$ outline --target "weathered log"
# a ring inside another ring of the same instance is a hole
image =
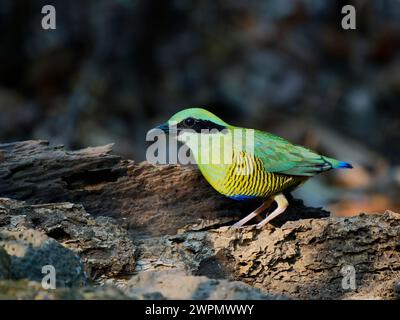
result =
[[[197,169],[192,166],[155,166],[146,162],[136,163],[111,154],[111,145],[74,151],[67,151],[61,146],[50,147],[46,141],[26,141],[0,145],[0,196],[25,201],[29,204],[63,202],[70,202],[83,205],[87,212],[93,215],[106,215],[124,219],[136,235],[154,235],[175,234],[178,229],[188,225],[198,224],[199,228],[230,224],[239,219],[242,210],[249,212],[257,203],[240,203],[219,195],[203,178]],[[301,217],[327,215],[327,213],[317,209],[307,208],[298,203],[293,210],[289,211],[285,218],[297,219]]]
[[[26,201],[32,204],[36,203],[69,202],[83,205],[91,215],[106,215],[126,219],[132,230],[142,234],[174,234],[177,229],[186,225],[207,220],[211,223],[219,223],[228,221],[240,215],[240,211],[235,207],[233,201],[228,201],[215,192],[211,192],[211,188],[192,167],[156,166],[146,163],[135,164],[133,161],[123,160],[118,156],[111,154],[111,145],[75,151],[65,151],[62,146],[50,147],[46,141],[27,141],[0,145],[0,196]]]
[[[66,151],[61,147],[51,147],[39,140],[0,145],[0,196],[26,201],[26,207],[30,204],[67,201],[83,205],[88,213],[97,216],[111,215],[131,230],[136,246],[137,254],[130,267],[129,274],[152,270],[177,269],[189,275],[205,275],[210,278],[240,280],[267,293],[298,298],[392,298],[396,296],[395,288],[400,278],[400,215],[392,212],[381,215],[362,215],[350,218],[333,218],[324,210],[304,207],[300,201],[292,200],[288,212],[262,230],[249,226],[239,230],[228,228],[225,224],[231,223],[242,215],[241,210],[247,211],[256,204],[240,204],[218,195],[204,180],[195,168],[178,166],[154,166],[144,162],[138,164],[111,154],[111,146],[92,148],[76,151]],[[343,267],[354,268],[356,290],[341,272]],[[50,205],[49,214],[57,214],[53,210],[64,210],[61,205]],[[26,208],[27,212],[37,212],[35,208]],[[44,224],[39,224],[44,231],[48,232]],[[29,227],[35,227],[28,218]],[[3,221],[7,226],[10,221]]]

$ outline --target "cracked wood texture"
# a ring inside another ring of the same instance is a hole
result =
[[[174,236],[146,239],[138,246],[141,253],[138,258],[137,267],[141,271],[146,270],[177,269],[184,270],[190,274],[203,275],[213,278],[226,278],[245,282],[268,293],[303,299],[392,299],[397,297],[400,277],[400,214],[388,211],[383,214],[357,216],[349,218],[341,218],[337,217],[289,221],[277,228],[269,224],[263,230],[257,230],[253,225],[239,230],[225,227],[204,231],[186,231]],[[349,266],[354,267],[356,289],[352,290],[350,286],[341,286],[345,274],[341,269]]]
[[[176,166],[154,166],[145,162],[138,164],[111,154],[111,145],[68,152],[59,146],[53,147],[42,141],[26,141],[0,145],[0,196],[25,201],[26,205],[62,202],[70,202],[83,205],[88,213],[95,216],[113,216],[130,230],[139,251],[130,269],[138,274],[147,270],[180,269],[189,274],[240,280],[271,294],[282,294],[288,297],[301,298],[345,299],[370,298],[392,298],[396,296],[395,288],[400,278],[400,215],[392,212],[379,215],[362,215],[350,218],[329,218],[329,213],[320,209],[304,207],[301,201],[291,199],[289,210],[262,230],[256,230],[252,225],[236,231],[225,226],[237,220],[255,204],[241,204],[218,195],[204,180],[195,168]],[[341,268],[347,265],[355,266],[357,290],[343,290]]]
[[[50,147],[47,141],[35,141],[0,144],[0,196],[25,201],[31,204],[61,202],[70,202],[83,205],[87,212],[93,215],[106,215],[123,220],[134,234],[148,236],[170,234],[175,234],[179,229],[189,225],[198,225],[198,228],[208,228],[233,223],[261,203],[241,203],[222,196],[213,190],[194,166],[155,166],[146,162],[136,163],[112,154],[112,145],[90,148],[74,151],[67,151],[61,146]],[[327,212],[312,208],[308,208],[297,202],[285,215],[285,219],[298,219],[302,217],[327,216]]]
[[[70,202],[83,205],[91,215],[107,215],[122,219],[129,225],[129,229],[138,235],[175,234],[177,229],[189,224],[198,223],[205,225],[226,223],[238,218],[241,213],[235,202],[225,198],[213,191],[200,175],[197,169],[192,167],[154,166],[145,162],[137,164],[129,160],[123,160],[118,156],[111,154],[112,145],[91,148],[75,151],[67,151],[61,146],[52,147],[45,141],[26,141],[0,145],[0,196],[25,201],[32,204],[58,202]]]

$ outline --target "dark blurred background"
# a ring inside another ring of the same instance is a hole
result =
[[[290,0],[263,1],[220,0],[210,1],[88,0],[33,1],[1,0],[0,8],[0,143],[29,139],[42,139],[74,149],[114,142],[115,152],[139,161],[144,160],[146,147],[145,134],[154,125],[164,121],[177,111],[190,106],[202,106],[214,112],[230,123],[269,131],[333,157],[354,163],[356,169],[323,175],[310,181],[295,194],[311,205],[326,206],[337,215],[349,215],[361,212],[382,212],[387,209],[400,211],[400,0],[354,1]],[[41,26],[42,8],[47,3],[56,7],[57,30],[43,30]],[[343,30],[341,7],[350,3],[356,7],[356,30]]]

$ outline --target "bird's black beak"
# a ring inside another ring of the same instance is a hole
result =
[[[154,128],[157,129],[161,130],[165,133],[168,134],[169,132],[169,127],[168,123],[164,123],[164,124],[159,125]]]

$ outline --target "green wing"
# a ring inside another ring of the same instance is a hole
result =
[[[255,156],[261,159],[263,163],[265,171],[299,176],[312,176],[321,172],[329,170],[335,167],[339,164],[339,161],[334,159],[322,156],[302,146],[295,145],[284,139],[268,133],[256,130],[254,135],[255,149]]]

